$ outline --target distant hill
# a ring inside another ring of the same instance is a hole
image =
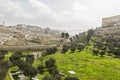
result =
[[[0,28],[0,46],[29,46],[33,45],[35,46],[44,45],[48,45],[55,44],[59,41],[60,37],[61,31],[55,30],[48,28],[43,28],[36,26],[27,25],[21,24],[19,24],[15,26],[5,26],[1,25]]]

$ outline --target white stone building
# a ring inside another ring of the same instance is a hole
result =
[[[120,40],[120,15],[119,15],[117,16],[116,16],[105,18],[102,19],[102,27],[95,29],[94,33],[96,34],[94,35],[99,35],[103,37],[108,37],[119,38]]]

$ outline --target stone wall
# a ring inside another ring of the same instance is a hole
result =
[[[104,37],[108,37],[119,38],[120,40],[120,15],[118,16],[116,16],[105,18],[102,19],[102,27],[100,27],[94,30],[95,35],[98,35]]]
[[[104,28],[100,27],[102,28],[98,28],[94,30],[95,35],[99,35],[105,37],[111,37],[116,38],[120,38],[120,27],[110,27]]]
[[[103,28],[107,27],[111,27],[118,26],[119,25],[120,27],[120,15],[116,16],[115,16],[104,18],[102,20],[102,26]]]

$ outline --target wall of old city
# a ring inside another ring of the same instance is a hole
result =
[[[102,19],[102,27],[98,28],[94,30],[95,35],[99,35],[104,37],[108,37],[119,38],[120,40],[120,15],[118,16],[116,16],[105,18]]]

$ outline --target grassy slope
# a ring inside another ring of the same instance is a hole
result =
[[[79,53],[80,52],[71,53],[69,52],[63,55],[58,52],[55,54],[50,55],[45,57],[43,57],[43,61],[44,61],[43,63],[50,58],[54,58],[57,62],[56,61],[59,71],[60,71],[66,75],[67,76],[75,76],[79,78],[81,80],[120,80],[120,59],[110,57],[106,56],[105,57],[93,56],[91,52],[91,51],[85,49],[85,50]],[[41,65],[40,59],[36,59],[38,60],[35,60],[33,66],[37,67],[40,63]],[[70,71],[68,70],[72,70],[76,72],[76,75],[71,75],[66,71]],[[44,75],[39,75],[38,73],[37,77],[41,80],[41,78],[45,75],[50,75],[46,72],[45,71]],[[7,54],[5,60],[8,60],[9,56],[10,57],[12,53],[11,52]],[[10,76],[8,75],[6,76],[6,80],[10,80]],[[11,69],[14,70],[14,67],[13,67],[9,69],[8,73]]]
[[[12,52],[8,52],[5,56],[4,60],[7,61],[8,61],[11,56],[13,53]]]
[[[13,67],[12,67],[8,70],[5,80],[11,80],[10,73],[10,71],[14,71],[19,69],[18,68],[17,66]]]
[[[66,75],[69,76],[73,76],[77,77],[81,80],[120,80],[120,59],[113,58],[106,56],[105,57],[93,56],[91,52],[89,50],[85,50],[83,51],[79,53],[80,52],[70,53],[68,52],[67,54],[63,55],[58,52],[55,54],[47,56],[43,58],[44,60],[45,61],[49,59],[49,58],[53,58],[57,61],[57,65],[59,70],[60,71]],[[76,72],[76,74],[75,75],[71,75],[66,71],[70,71],[68,70],[72,70]],[[39,64],[40,64],[40,60],[35,60],[33,65],[36,66]],[[40,78],[38,79],[41,79],[41,76],[40,75],[36,75]]]

